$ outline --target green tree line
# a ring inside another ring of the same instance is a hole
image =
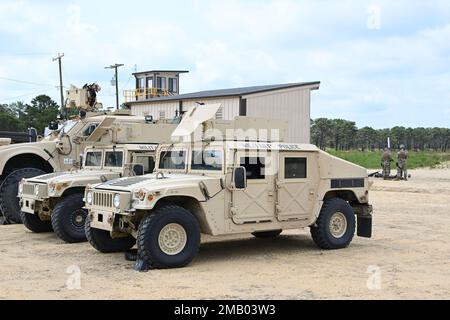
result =
[[[386,129],[376,129],[369,127],[358,128],[355,122],[339,119],[320,118],[311,121],[311,142],[322,149],[331,148],[340,151],[354,150],[369,151],[381,150],[387,146],[387,138],[391,138],[391,148],[398,148],[402,143],[410,150],[424,151],[429,150],[446,152],[450,150],[450,128],[412,128],[399,126]],[[0,131],[11,131],[24,132],[30,127],[36,128],[41,135],[48,123],[56,119],[59,112],[59,105],[47,95],[39,95],[28,104],[21,102],[16,102],[9,104],[0,104]]]
[[[355,150],[368,151],[380,150],[386,147],[388,138],[391,140],[391,148],[398,149],[400,145],[404,145],[410,150],[424,151],[428,150],[445,152],[450,151],[450,128],[424,128],[422,127],[414,128],[398,126],[392,128],[382,129],[376,129],[369,127],[358,128],[355,122],[339,119],[334,119],[320,118],[311,121],[311,128],[312,142],[322,149],[331,148],[341,151]]]
[[[56,118],[59,113],[59,105],[47,95],[39,95],[32,100],[30,104],[26,104],[22,102],[16,102],[9,104],[0,104],[0,131],[26,132],[28,128],[32,127],[36,128],[39,134],[43,134],[44,130],[48,123],[56,119]]]

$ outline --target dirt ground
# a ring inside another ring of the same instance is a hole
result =
[[[145,273],[138,273],[132,270],[132,263],[125,261],[122,254],[110,255],[99,254],[87,244],[75,245],[65,245],[52,234],[37,235],[25,231],[23,226],[0,226],[0,299],[336,299],[450,299],[450,169],[424,170],[411,171],[412,179],[408,182],[398,182],[375,180],[371,194],[371,201],[375,208],[374,239],[356,238],[348,249],[337,251],[322,251],[316,248],[310,237],[309,230],[286,232],[279,239],[266,241],[245,236],[220,242],[206,238],[196,260],[187,268],[176,270],[152,271]],[[79,288],[77,284],[77,268],[81,271]]]

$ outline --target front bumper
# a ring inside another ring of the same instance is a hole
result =
[[[34,214],[38,213],[40,208],[43,206],[43,201],[44,203],[45,199],[43,199],[31,196],[22,196],[20,199],[19,203],[20,205],[21,211],[26,212],[24,213]]]
[[[89,210],[89,220],[91,228],[98,229],[111,232],[114,230],[115,213],[110,211],[99,211]]]

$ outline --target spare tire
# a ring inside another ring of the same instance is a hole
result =
[[[11,172],[4,180],[0,188],[0,206],[6,221],[12,223],[22,223],[21,216],[21,209],[19,203],[19,199],[17,198],[18,192],[18,186],[19,182],[23,179],[27,179],[35,177],[47,173],[37,168],[25,168],[23,169],[18,169]]]

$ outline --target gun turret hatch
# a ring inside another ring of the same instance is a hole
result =
[[[204,123],[209,120],[214,119],[217,113],[221,106],[221,104],[207,104],[203,105],[198,105],[192,108],[188,113],[184,115],[182,120],[175,131],[173,132],[172,137],[173,139],[177,139],[189,136],[195,132],[197,128]]]
[[[274,119],[270,119],[247,117],[237,117],[233,120],[219,120],[215,119],[216,114],[220,108],[222,104],[210,104],[208,105],[199,105],[192,108],[188,113],[184,115],[182,121],[172,135],[172,141],[213,141],[242,141],[275,142],[281,142],[285,141],[288,125],[286,121]]]

